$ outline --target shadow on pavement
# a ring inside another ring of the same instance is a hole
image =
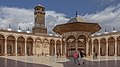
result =
[[[52,67],[50,66],[49,66],[41,64],[30,63],[18,61],[17,60],[13,60],[5,58],[1,58],[0,56],[0,67]]]

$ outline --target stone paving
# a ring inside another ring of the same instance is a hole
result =
[[[64,58],[66,57],[59,58],[48,56],[38,56],[40,57],[36,56],[0,56],[0,67],[120,67],[120,57],[106,57],[108,58],[104,57],[100,57],[97,59],[93,60],[93,59],[89,57],[90,58],[84,58],[85,60],[85,64],[79,64],[81,65],[76,64],[73,62],[73,58]]]

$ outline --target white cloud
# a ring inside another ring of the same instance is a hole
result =
[[[0,27],[7,29],[9,24],[11,24],[12,27],[15,31],[19,25],[20,27],[21,25],[21,29],[23,30],[27,30],[29,26],[31,30],[34,24],[34,10],[30,9],[19,8],[7,7],[0,7]],[[106,27],[107,31],[111,31],[113,27],[116,27],[119,31],[120,29],[120,4],[116,6],[112,6],[107,8],[102,11],[90,14],[87,14],[83,16],[82,17],[88,20],[93,22],[97,22],[101,25],[102,29],[101,31],[105,31],[104,30]],[[46,16],[45,18],[46,26],[50,32],[55,26],[56,25],[65,23],[70,19],[66,18],[66,15],[62,13],[58,13],[54,11],[46,11]]]
[[[70,19],[66,18],[66,15],[62,13],[57,13],[54,11],[46,11],[46,24],[48,28],[48,30],[50,30],[51,31],[56,25],[65,23]]]
[[[12,26],[12,29],[17,30],[16,28],[18,28],[20,26],[22,30],[27,30],[28,28],[28,26],[31,30],[34,24],[34,10],[30,9],[19,8],[11,7],[0,7],[0,28],[2,28],[7,29],[9,24]],[[54,27],[54,26],[58,24],[64,23],[69,19],[65,18],[65,14],[61,13],[57,13],[54,11],[46,11],[46,26],[48,27],[48,31],[51,31]]]
[[[34,20],[33,15],[34,17],[33,12],[33,10],[29,9],[20,8],[8,7],[0,7],[0,27],[1,27],[5,29],[7,29],[9,24],[12,26],[12,29],[17,30],[16,28],[18,28],[18,26],[22,26],[20,27],[24,30],[29,27],[33,26],[33,22]]]
[[[119,0],[95,0],[101,5],[114,4],[115,2],[119,2]]]
[[[84,16],[83,17],[90,21],[97,22],[101,25],[102,29],[101,31],[103,31],[105,28],[109,31],[111,31],[113,27],[116,27],[119,31],[120,29],[120,4],[118,5],[113,7],[113,6],[107,8],[100,12],[91,14],[87,14]]]

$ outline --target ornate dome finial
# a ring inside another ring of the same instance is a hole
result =
[[[11,25],[9,23],[9,28],[11,28]]]
[[[38,6],[43,6],[40,4],[38,4]]]
[[[20,26],[19,25],[19,30],[21,30]]]
[[[116,28],[114,26],[112,32],[117,32]]]
[[[105,32],[107,32],[106,28],[105,27]]]
[[[114,26],[113,29],[114,30],[116,30]]]
[[[10,23],[9,26],[7,30],[10,31],[12,30],[11,27]]]
[[[78,11],[76,11],[76,18],[78,15]]]

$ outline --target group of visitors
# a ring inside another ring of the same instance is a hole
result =
[[[78,64],[79,66],[81,63],[84,64],[86,63],[83,61],[83,57],[87,56],[86,55],[85,53],[80,50],[75,52],[74,52],[73,56],[74,58],[74,62]]]

